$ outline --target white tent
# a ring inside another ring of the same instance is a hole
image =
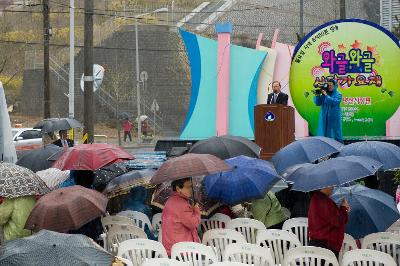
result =
[[[5,162],[14,163],[17,161],[17,157],[15,147],[12,139],[12,135],[11,124],[8,112],[7,105],[5,97],[4,89],[2,84],[0,81],[0,160]]]

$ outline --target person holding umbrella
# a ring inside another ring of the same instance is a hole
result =
[[[176,243],[184,241],[195,242],[200,242],[197,229],[201,221],[201,211],[199,205],[189,201],[193,194],[193,186],[191,177],[196,176],[207,175],[230,170],[230,166],[215,156],[207,154],[187,154],[171,159],[162,164],[150,181],[153,184],[160,184],[166,182],[172,181],[171,185],[174,192],[168,199],[165,204],[162,216],[162,243],[170,256],[172,246]]]
[[[197,230],[197,229],[201,221],[201,211],[199,205],[191,203],[190,200],[192,196],[192,182],[190,178],[184,178],[172,182],[172,186],[174,193],[166,202],[162,215],[162,242],[169,256],[171,255],[171,249],[174,244],[180,242],[201,242]]]
[[[349,205],[346,199],[341,199],[339,206],[329,197],[332,195],[333,187],[348,184],[365,177],[374,174],[382,167],[382,163],[370,158],[361,156],[346,156],[344,157],[332,158],[316,164],[312,164],[300,167],[285,178],[293,183],[292,190],[303,192],[313,192],[308,213],[308,235],[310,239],[310,245],[318,246],[329,249],[338,255],[344,239],[345,226],[348,220]]]
[[[53,144],[57,146],[66,148],[75,146],[74,145],[74,141],[73,140],[68,138],[68,134],[67,130],[60,130],[59,133],[60,139],[59,139],[52,143]]]
[[[340,250],[342,246],[345,232],[345,227],[348,221],[348,212],[350,212],[349,204],[345,198],[342,200],[339,208],[334,201],[330,197],[334,191],[332,186],[320,190],[313,193],[308,214],[308,235],[310,239],[309,245],[325,248],[330,250],[338,257]]]

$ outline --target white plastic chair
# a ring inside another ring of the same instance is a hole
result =
[[[110,228],[111,229],[107,232],[107,236],[106,238],[107,240],[106,249],[110,252],[115,255],[119,252],[118,251],[119,244],[126,240],[140,238],[147,239],[147,236],[143,230],[138,227],[134,225],[117,225],[119,226],[114,226]]]
[[[256,266],[275,266],[274,260],[269,250],[258,245],[246,243],[236,243],[227,246],[225,252],[224,257],[224,261],[230,261],[239,262]]]
[[[355,240],[351,235],[345,234],[344,237],[343,243],[341,249],[339,253],[339,262],[342,261],[343,255],[347,252],[349,251],[358,249],[358,248],[357,244]]]
[[[110,229],[112,226],[119,225],[134,225],[133,221],[127,217],[119,216],[106,216],[101,218],[102,228],[103,226],[103,233],[99,236],[102,238],[103,242],[103,248],[106,249],[107,249],[107,233]]]
[[[296,218],[292,218],[285,221],[282,227],[282,229],[293,233],[298,237],[303,246],[307,246],[308,244],[308,218],[304,217],[300,217]]]
[[[187,262],[181,262],[176,260],[165,258],[160,258],[156,259],[149,259],[143,262],[142,266],[188,266],[191,265]]]
[[[400,224],[393,224],[395,225],[391,225],[386,231],[387,232],[400,235]]]
[[[257,231],[266,229],[265,225],[261,222],[257,220],[246,218],[238,218],[230,221],[227,225],[227,229],[232,229],[237,231],[244,235],[247,242],[250,243],[254,244],[256,243],[256,239]]]
[[[156,213],[158,214],[154,214],[152,220],[152,225],[155,231],[158,233],[162,227],[162,213]]]
[[[211,218],[203,220],[200,225],[200,230],[202,234],[203,234],[209,230],[216,229],[224,229],[229,221],[231,221],[230,217],[224,214],[219,213],[215,213]]]
[[[246,264],[238,262],[233,262],[225,261],[223,262],[219,262],[211,264],[210,266],[248,266],[248,264]]]
[[[246,243],[246,240],[242,234],[234,230],[230,229],[211,229],[213,230],[208,230],[203,236],[202,243],[205,245],[212,247],[214,251],[217,256],[219,261],[222,261],[224,252],[226,247],[230,244],[235,243]]]
[[[392,224],[386,231],[387,232],[398,234],[400,234],[400,220],[398,220]]]
[[[400,265],[400,235],[390,233],[386,232],[382,232],[380,233],[376,233],[365,236],[362,242],[362,249],[371,249],[383,252],[389,254],[396,261],[397,265]]]
[[[196,266],[199,265],[206,266],[219,261],[218,260],[217,257],[212,248],[199,243],[189,242],[180,242],[173,245],[171,251],[171,258],[180,261],[186,262],[190,262],[190,265]]]
[[[134,266],[140,266],[146,259],[157,258],[168,258],[167,253],[164,247],[161,243],[152,240],[144,239],[130,239],[123,242],[119,244],[117,256],[128,259],[131,261]]]
[[[153,229],[154,229],[158,237],[158,242],[162,242],[162,213],[158,213],[154,215],[153,214],[152,223]]]
[[[396,266],[396,263],[393,258],[389,255],[385,253],[379,251],[368,249],[358,249],[356,250],[348,251],[343,255],[343,259],[341,265],[342,266],[355,266],[353,265],[362,266],[374,266],[372,265],[379,266],[381,263],[385,266]]]
[[[308,246],[303,246],[301,247],[295,248],[288,250],[283,261],[282,266],[294,266],[298,265],[305,266],[340,266],[335,255],[332,251],[323,248]]]
[[[153,232],[154,230],[152,224],[149,219],[147,215],[141,212],[126,210],[127,211],[122,211],[117,214],[119,216],[124,216],[134,221],[135,225],[142,229],[144,231],[147,224],[149,230]]]
[[[123,216],[116,216],[112,215],[114,216],[106,216],[101,218],[101,221],[103,229],[103,230],[106,234],[111,227],[112,226],[117,224],[122,225],[134,225],[133,221],[127,217]]]
[[[297,236],[294,234],[285,230],[268,229],[264,230],[258,232],[257,237],[257,245],[264,247],[269,248],[270,251],[274,259],[275,264],[279,265],[282,264],[284,257],[288,250],[294,248],[302,246]]]

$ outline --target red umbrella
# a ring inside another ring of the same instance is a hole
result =
[[[112,163],[116,163],[120,162],[124,160],[133,160],[134,158],[132,155],[125,151],[121,148],[117,146],[108,144],[100,143],[94,144],[81,144],[71,148],[68,148],[57,160],[52,167],[64,170],[95,170]]]
[[[37,231],[44,229],[63,233],[72,230],[76,230],[87,223],[105,213],[108,200],[104,195],[96,191],[79,186],[72,186],[53,191],[40,198],[36,203],[26,223],[25,228],[30,230]]]
[[[185,155],[175,158],[169,160],[163,163],[151,180],[151,183],[155,184],[159,184],[165,182],[172,181],[183,178],[196,176],[207,175],[220,172],[228,171],[230,168],[230,166],[216,156],[208,154],[185,154]]]

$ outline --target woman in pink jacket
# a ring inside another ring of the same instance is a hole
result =
[[[192,205],[189,200],[192,196],[192,183],[189,177],[186,179],[182,179],[172,182],[173,193],[166,203],[162,215],[162,242],[169,256],[171,255],[171,249],[174,244],[180,242],[200,242],[197,229],[201,221],[201,212],[198,204]]]

